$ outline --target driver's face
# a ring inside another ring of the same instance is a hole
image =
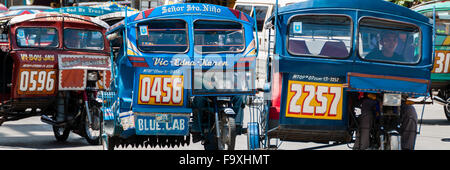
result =
[[[383,38],[382,40],[383,50],[394,51],[398,44],[398,39],[396,35],[394,34],[386,34]]]

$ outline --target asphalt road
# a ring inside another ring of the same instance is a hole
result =
[[[16,121],[6,122],[0,127],[0,150],[87,150],[102,150],[102,145],[93,146],[87,143],[85,139],[76,134],[71,133],[67,142],[58,142],[55,140],[51,126],[41,122],[40,117],[36,116]],[[426,105],[422,123],[420,127],[420,133],[417,137],[416,144],[416,150],[450,150],[450,121],[447,121],[444,115],[442,106],[437,104],[432,105]],[[293,142],[283,142],[279,141],[279,149],[286,150],[311,149],[330,150],[349,150],[352,144],[348,144],[334,146],[330,146],[322,144]],[[165,150],[203,150],[203,146],[199,143],[192,143],[188,146],[177,148],[115,148],[118,150],[148,150],[152,149]],[[246,135],[239,135],[236,141],[236,150],[247,150],[247,140]],[[417,105],[416,108],[420,121],[423,105]],[[249,118],[248,113],[243,122],[248,122]],[[272,140],[272,143],[277,142]]]

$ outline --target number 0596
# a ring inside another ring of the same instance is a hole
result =
[[[288,93],[286,109],[286,117],[305,118],[320,119],[324,119],[341,120],[342,118],[343,85],[344,84],[337,84],[319,83],[311,82],[293,81],[289,81],[288,86]]]
[[[18,90],[18,94],[23,95],[36,95],[53,94],[55,91],[56,71],[51,69],[22,69],[19,71]]]

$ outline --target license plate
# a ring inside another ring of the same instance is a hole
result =
[[[183,76],[175,75],[147,75],[141,74],[139,77],[139,87],[138,100],[138,104],[145,105],[156,105],[177,106],[182,106],[183,104],[184,91],[183,82]]]
[[[55,93],[56,71],[55,69],[20,69],[18,75],[20,76],[17,85],[18,85],[17,92],[20,95],[48,95],[53,94]]]
[[[297,81],[289,80],[287,94],[286,117],[319,119],[340,120],[342,119],[343,91],[343,84],[323,83],[313,82]]]
[[[143,115],[137,114],[135,124],[136,122],[136,134],[139,135],[178,135],[183,136],[188,134],[189,130],[189,114],[177,114],[166,113],[162,114],[149,114]]]

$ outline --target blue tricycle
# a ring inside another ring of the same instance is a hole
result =
[[[127,17],[120,22],[110,27],[107,33],[108,38],[114,46],[121,47],[112,50],[111,60],[113,73],[112,90],[99,95],[104,104],[102,108],[103,114],[102,129],[103,143],[104,149],[113,149],[119,145],[172,147],[190,144],[192,133],[192,142],[202,141],[205,149],[234,149],[236,135],[243,133],[242,123],[245,100],[249,95],[254,95],[256,91],[254,87],[255,63],[258,48],[255,36],[255,21],[248,15],[242,12],[221,6],[196,3],[186,3],[158,7],[143,11]]]
[[[270,29],[268,41],[276,41],[268,50],[269,66],[265,91],[265,101],[251,117],[256,118],[248,125],[248,148],[253,149],[279,147],[270,139],[278,139],[282,141],[307,142],[344,144],[353,142],[357,131],[364,126],[369,126],[370,134],[368,138],[371,149],[399,149],[404,138],[402,128],[407,124],[400,121],[406,111],[403,106],[408,107],[415,103],[407,99],[411,97],[428,96],[430,91],[430,72],[432,68],[432,22],[426,17],[409,9],[381,0],[364,1],[356,0],[306,0],[274,10],[273,14],[266,22],[266,29]],[[366,100],[373,103],[369,110],[374,118],[367,122],[361,121],[364,111],[363,107]]]

